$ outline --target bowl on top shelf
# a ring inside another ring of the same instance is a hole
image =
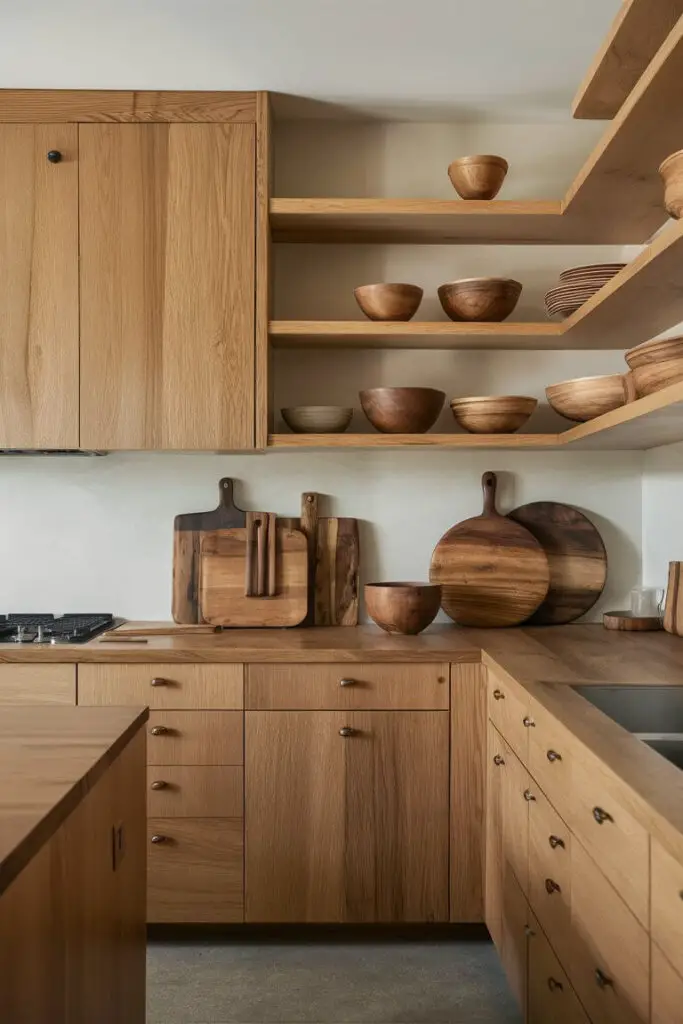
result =
[[[281,409],[281,414],[285,422],[294,433],[340,433],[345,432],[352,420],[353,409],[334,406],[301,406]]]
[[[550,406],[561,415],[574,422],[585,422],[626,405],[636,397],[631,373],[607,375],[592,376],[565,381],[546,387],[546,395]]]
[[[450,319],[456,322],[499,322],[504,320],[513,312],[522,290],[522,284],[512,279],[491,277],[476,277],[445,283],[438,288],[438,294],[443,310]]]
[[[549,317],[559,314],[564,317],[570,316],[627,265],[623,263],[608,263],[604,264],[587,265],[570,268],[560,273],[560,283],[545,294],[546,311]]]
[[[416,285],[403,283],[381,283],[360,286],[354,289],[354,295],[361,310],[372,321],[395,321],[404,322],[408,321],[413,317],[419,306],[423,296],[423,289]]]
[[[497,195],[505,179],[508,169],[508,163],[504,158],[494,155],[474,155],[463,157],[455,160],[449,165],[448,174],[453,186],[461,198],[467,200],[491,200]]]
[[[491,434],[513,433],[524,425],[537,407],[537,398],[522,396],[483,396],[479,397],[466,397],[453,399],[450,404],[456,423],[470,433]]]
[[[683,214],[683,149],[667,157],[658,168],[665,187],[664,204],[667,211],[674,219],[680,219]]]
[[[446,397],[444,392],[430,388],[416,387],[380,387],[361,391],[359,395],[362,409],[370,423],[379,431],[385,433],[425,433],[434,425],[442,409]]]
[[[436,584],[413,582],[382,582],[366,584],[364,590],[366,607],[369,614],[376,624],[388,633],[410,635],[416,635],[430,625],[440,608],[442,589],[440,585]]]
[[[633,348],[625,353],[625,359],[632,373],[638,397],[643,397],[683,380],[683,335],[664,339],[652,339]]]

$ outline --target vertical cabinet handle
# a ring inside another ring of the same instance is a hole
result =
[[[592,810],[593,816],[597,823],[601,825],[606,821],[613,822],[615,821],[609,812],[606,811],[602,808],[597,806]]]
[[[47,154],[47,160],[51,163],[56,164],[62,161],[62,153],[57,150],[50,150]]]

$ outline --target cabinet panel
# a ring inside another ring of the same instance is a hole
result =
[[[78,703],[89,705],[146,705],[154,709],[182,709],[186,708],[207,709],[241,709],[243,704],[243,666],[230,664],[222,665],[185,665],[151,664],[127,665],[94,664],[78,666]]]
[[[487,759],[486,669],[480,664],[452,664],[451,669],[451,753],[450,874],[450,920],[454,922],[481,922],[484,918],[484,872],[486,781]]]
[[[243,787],[243,769],[239,767],[155,765],[147,767],[147,798],[148,816],[153,817],[224,817],[239,818],[243,817],[244,792]]]
[[[529,728],[529,752],[528,767],[532,775],[559,812],[566,818],[569,813],[571,797],[572,764],[574,759],[574,744],[570,733],[544,708],[536,701],[531,701],[530,714],[535,724]]]
[[[541,925],[562,958],[571,930],[571,833],[542,792],[535,786],[534,793],[536,799],[529,804],[530,833],[529,884],[529,902]]]
[[[243,714],[236,711],[151,711],[148,725],[148,765],[241,765],[243,761]]]
[[[652,943],[652,961],[651,965],[652,973],[652,1009],[651,1024],[677,1024],[681,1019],[683,1011],[683,979],[674,969],[655,943]]]
[[[528,894],[529,864],[529,803],[536,798],[538,787],[531,779],[525,767],[517,758],[509,745],[504,743],[503,797],[503,854],[504,858],[503,873],[505,879],[509,870],[514,876],[526,897]]]
[[[560,963],[552,949],[539,924],[532,916],[530,923],[531,929],[528,950],[529,961],[528,974],[527,1024],[591,1024]]]
[[[651,932],[653,940],[659,945],[676,969],[683,975],[683,867],[656,839],[651,839]]]
[[[92,124],[80,126],[81,360],[81,443],[86,447],[121,449],[240,449],[254,446],[254,342],[255,130],[252,124],[156,124]]]
[[[500,955],[502,948],[502,892],[503,870],[503,807],[504,777],[506,746],[490,720],[487,729],[486,811],[485,826],[485,869],[484,900],[485,922]]]
[[[530,727],[524,725],[525,720],[529,721],[529,701],[524,697],[519,689],[498,677],[493,670],[488,670],[488,713],[491,720],[507,742],[522,761],[527,762]]]
[[[0,305],[0,448],[79,448],[78,396],[79,362],[78,253],[78,142],[76,125],[0,125],[0,279],[2,286]],[[60,162],[47,161],[48,151],[61,152]]]
[[[502,884],[501,923],[501,943],[500,954],[502,965],[513,993],[520,1008],[524,1014],[527,1000],[528,932],[530,917],[529,908],[524,895],[515,878],[504,868]]]
[[[76,666],[64,664],[46,664],[42,665],[30,664],[2,664],[0,668],[0,704],[61,704],[76,705]]]

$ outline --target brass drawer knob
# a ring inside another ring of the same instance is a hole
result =
[[[497,766],[502,766],[506,763],[504,759],[501,755],[497,754],[493,757],[493,763]]]
[[[156,736],[160,736],[168,734],[169,730],[166,726],[154,726],[151,730],[151,735]]]
[[[524,726],[528,728],[535,727],[535,723],[533,719],[529,716],[525,716],[522,720]]]
[[[162,780],[156,780],[151,783],[151,790],[160,790],[165,789],[168,785],[166,781]]]
[[[500,700],[505,699],[505,695],[499,689],[495,689],[493,692],[493,696],[495,700],[499,701]]]
[[[612,988],[614,984],[612,979],[608,976],[603,973],[598,967],[595,971],[595,976],[596,982],[599,988],[604,989],[609,987]]]
[[[551,749],[546,752],[547,760],[552,763],[558,761],[562,761],[562,756],[557,752]]]
[[[598,824],[602,824],[607,821],[614,822],[613,816],[606,811],[602,807],[594,807],[592,812],[594,818]]]
[[[555,835],[549,835],[549,844],[552,849],[561,848],[565,848],[565,843],[563,839]]]
[[[561,888],[560,885],[550,878],[545,878],[545,886],[546,892],[550,895],[556,892],[561,892]]]
[[[151,843],[156,845],[168,842],[168,837],[162,834],[154,834],[151,838]]]
[[[552,977],[549,977],[547,983],[548,987],[551,992],[559,991],[563,991],[563,984]]]
[[[536,932],[528,925],[526,925],[524,929],[524,933],[526,937],[531,938],[536,936]]]
[[[348,687],[352,686],[356,684],[355,680],[351,678],[341,678],[339,685],[342,687]]]
[[[533,802],[537,799],[530,790],[529,788],[524,791],[524,799],[528,802]]]
[[[351,727],[345,726],[339,729],[339,735],[344,738],[352,737],[355,734],[356,730]]]
[[[168,685],[168,680],[161,677],[156,677],[151,680],[151,687],[158,687]]]

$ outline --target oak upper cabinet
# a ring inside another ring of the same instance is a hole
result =
[[[0,413],[0,448],[79,448],[78,423],[79,326],[78,283],[78,127],[72,124],[0,124]]]
[[[423,922],[448,920],[449,716],[447,711],[246,711],[246,921],[251,922]]]
[[[80,172],[81,336],[80,419],[81,447],[112,449],[242,449],[254,447],[255,166],[255,127],[253,123],[99,123],[79,125]]]

